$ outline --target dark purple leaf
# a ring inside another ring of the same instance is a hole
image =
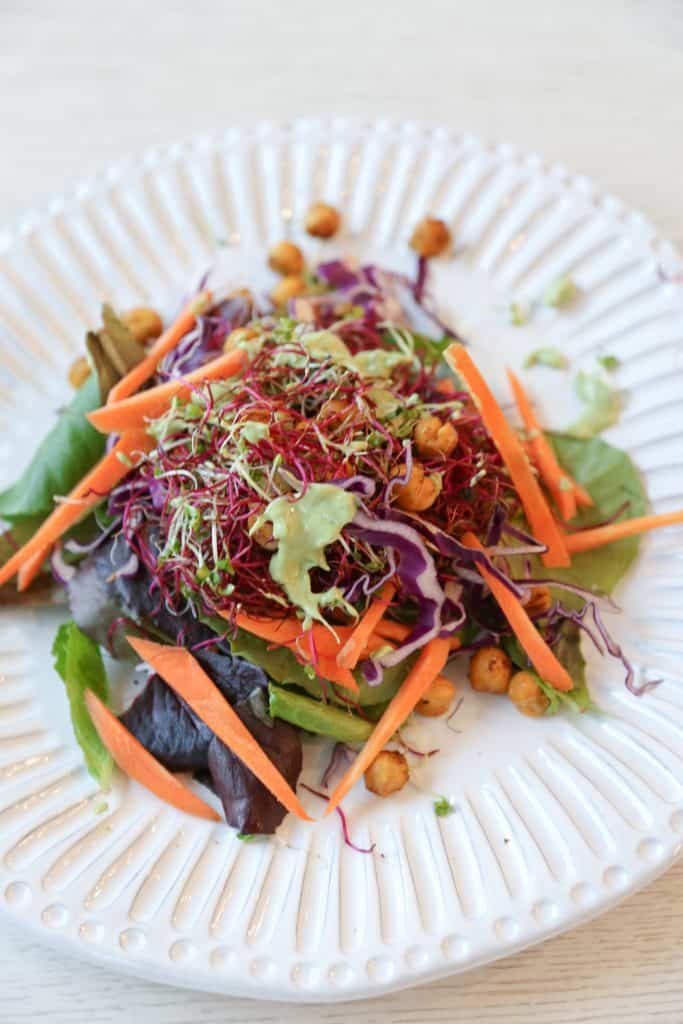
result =
[[[209,745],[208,766],[213,788],[221,800],[228,824],[246,834],[272,834],[286,815],[286,810],[270,792],[218,738],[214,737]],[[302,750],[300,736],[295,728],[279,719],[266,724],[247,701],[235,704],[235,710],[244,724],[294,790],[297,784],[302,765]]]
[[[131,705],[120,717],[122,723],[150,753],[170,771],[206,771],[209,745],[213,737],[212,733],[158,675],[153,675]]]
[[[132,620],[144,628],[151,628],[155,634],[163,634],[170,642],[180,644],[192,650],[194,655],[231,703],[247,698],[253,690],[267,687],[267,676],[261,668],[231,654],[227,643],[222,643],[213,631],[198,620],[189,612],[179,616],[169,611],[157,591],[152,588],[151,578],[144,566],[140,566],[133,576],[116,575],[130,558],[131,552],[120,536],[115,542],[110,540],[82,562],[67,585],[73,620],[86,634],[103,646],[109,646],[111,625],[122,619]],[[130,650],[119,634],[115,642],[114,653],[122,657]]]

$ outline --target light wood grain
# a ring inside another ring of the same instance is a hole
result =
[[[108,162],[146,147],[255,120],[335,112],[367,118],[386,116],[440,123],[514,143],[585,173],[649,215],[662,235],[683,241],[681,96],[683,92],[683,6],[679,0],[555,0],[490,0],[484,4],[463,0],[346,0],[342,5],[310,0],[231,2],[160,0],[118,0],[116,4],[85,0],[4,0],[0,5],[0,124],[4,133],[0,169],[0,225],[12,222],[27,206],[40,205]],[[3,979],[0,1019],[7,1024],[26,1024],[44,1018],[55,1024],[106,1024],[127,1019],[154,1024],[315,1021],[414,1024],[477,1020],[478,1024],[616,1024],[680,1024],[683,1019],[683,863],[604,918],[533,950],[451,980],[373,1002],[326,1008],[298,1008],[229,1000],[166,989],[78,963],[48,949],[3,921],[0,927],[0,961]]]

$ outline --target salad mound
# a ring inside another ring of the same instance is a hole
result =
[[[521,379],[509,374],[522,427],[513,426],[486,384],[475,355],[437,315],[427,289],[428,260],[444,254],[451,242],[446,224],[429,217],[412,234],[419,261],[415,277],[336,258],[306,269],[302,251],[289,241],[273,247],[269,264],[281,277],[268,301],[243,288],[218,298],[202,287],[165,330],[157,311],[139,308],[119,317],[105,306],[102,328],[87,335],[88,361],[79,360],[69,375],[77,393],[19,481],[0,495],[0,515],[9,523],[0,578],[6,602],[8,581],[17,573],[19,589],[44,600],[51,573],[67,594],[72,615],[54,640],[55,667],[66,685],[75,733],[92,774],[106,787],[114,764],[178,809],[213,819],[217,811],[179,772],[218,795],[227,821],[244,836],[273,832],[288,812],[310,818],[297,793],[305,738],[312,734],[335,741],[323,789],[300,786],[340,812],[346,841],[351,842],[340,803],[361,776],[371,793],[386,797],[408,783],[412,760],[439,752],[415,750],[400,733],[411,713],[433,718],[456,713],[455,686],[442,672],[449,661],[467,656],[470,686],[481,693],[502,694],[527,717],[591,710],[581,639],[623,664],[626,685],[637,694],[653,684],[637,682],[628,658],[607,630],[604,612],[615,609],[608,594],[635,557],[639,532],[682,520],[681,513],[647,517],[643,488],[628,457],[582,427],[565,435],[543,431]],[[110,693],[103,651],[113,658],[143,660],[144,687],[117,718],[122,696]],[[335,234],[341,220],[332,207],[316,204],[307,231],[320,238]]]

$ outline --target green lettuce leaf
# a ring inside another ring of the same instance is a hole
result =
[[[581,641],[579,629],[574,623],[567,621],[562,624],[560,637],[554,649],[555,654],[562,665],[566,668],[572,679],[574,685],[571,691],[564,693],[556,690],[533,671],[528,658],[516,637],[504,637],[501,642],[504,649],[517,669],[532,672],[550,702],[545,714],[551,715],[563,710],[578,712],[597,709],[590,696],[587,685],[585,668],[586,664],[581,649]]]
[[[113,760],[100,738],[92,722],[85,703],[85,691],[90,688],[105,704],[110,700],[105,668],[99,647],[72,622],[66,622],[59,627],[52,649],[55,669],[64,681],[68,699],[74,735],[82,750],[88,770],[103,788],[109,785],[113,768]]]
[[[618,518],[626,519],[644,515],[647,510],[646,494],[636,468],[628,455],[599,438],[584,440],[561,434],[549,433],[548,437],[561,464],[575,479],[587,489],[596,504],[591,508],[583,509],[572,522],[572,528],[592,526],[607,519],[628,501],[628,509]],[[639,537],[631,537],[610,544],[606,547],[574,555],[571,568],[546,570],[540,563],[533,570],[546,578],[555,578],[609,594],[626,573],[637,556],[639,545]],[[563,602],[568,603],[568,597],[563,594]]]
[[[17,550],[27,542],[40,525],[42,521],[40,517],[29,517],[17,520],[10,530],[0,534],[0,564],[4,564]],[[13,581],[11,585],[12,589],[16,589]]]
[[[86,413],[100,406],[99,384],[92,374],[60,414],[56,424],[40,444],[29,464],[15,484],[0,493],[0,517],[13,524],[32,521],[32,531],[53,509],[55,496],[66,495],[104,453],[105,437],[91,426],[86,417]]]
[[[555,347],[542,347],[529,352],[524,361],[524,368],[531,368],[540,365],[559,370],[563,370],[567,369],[569,365],[569,361],[566,355],[559,349]]]
[[[590,374],[583,371],[576,376],[575,391],[586,407],[584,411],[576,422],[568,428],[567,434],[578,438],[587,439],[594,437],[617,422],[621,411],[621,395],[598,374]]]

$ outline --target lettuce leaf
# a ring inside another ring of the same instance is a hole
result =
[[[113,768],[113,761],[92,722],[85,703],[85,690],[90,689],[105,703],[109,703],[109,690],[102,656],[98,645],[81,631],[73,621],[60,625],[52,649],[55,669],[64,681],[70,708],[71,719],[75,737],[83,752],[88,770],[103,788],[109,785]]]
[[[561,464],[575,479],[587,489],[594,501],[593,508],[583,509],[571,523],[572,529],[599,524],[609,518],[626,502],[629,506],[618,519],[626,519],[644,515],[647,510],[646,494],[636,468],[628,455],[599,438],[580,439],[564,434],[549,433],[548,437]],[[609,594],[626,573],[635,559],[639,548],[639,537],[631,537],[610,544],[606,547],[574,555],[571,568],[546,570],[539,562],[533,571],[546,578],[555,578]],[[563,595],[563,603],[569,603],[567,595]],[[584,602],[578,599],[579,606]]]
[[[583,371],[576,376],[575,391],[586,407],[577,421],[567,429],[567,434],[578,438],[589,439],[615,424],[619,418],[622,403],[620,393],[612,387],[598,374],[590,374]]]
[[[529,352],[524,361],[524,368],[531,368],[539,365],[558,370],[566,370],[569,365],[569,361],[567,357],[559,348],[553,347],[542,347]]]
[[[569,620],[562,625],[561,634],[554,651],[560,662],[568,671],[574,684],[572,690],[566,693],[558,691],[544,681],[530,666],[529,660],[516,637],[509,636],[502,639],[501,644],[516,668],[530,672],[534,675],[550,702],[545,714],[551,715],[563,710],[578,712],[597,709],[590,696],[586,681],[585,662],[581,649],[581,639],[578,627]]]
[[[9,488],[0,493],[0,517],[13,524],[31,521],[33,528],[53,511],[55,496],[66,495],[104,453],[105,437],[87,422],[86,413],[100,406],[100,393],[97,378],[92,374],[61,413],[55,425],[43,440],[19,479]]]

